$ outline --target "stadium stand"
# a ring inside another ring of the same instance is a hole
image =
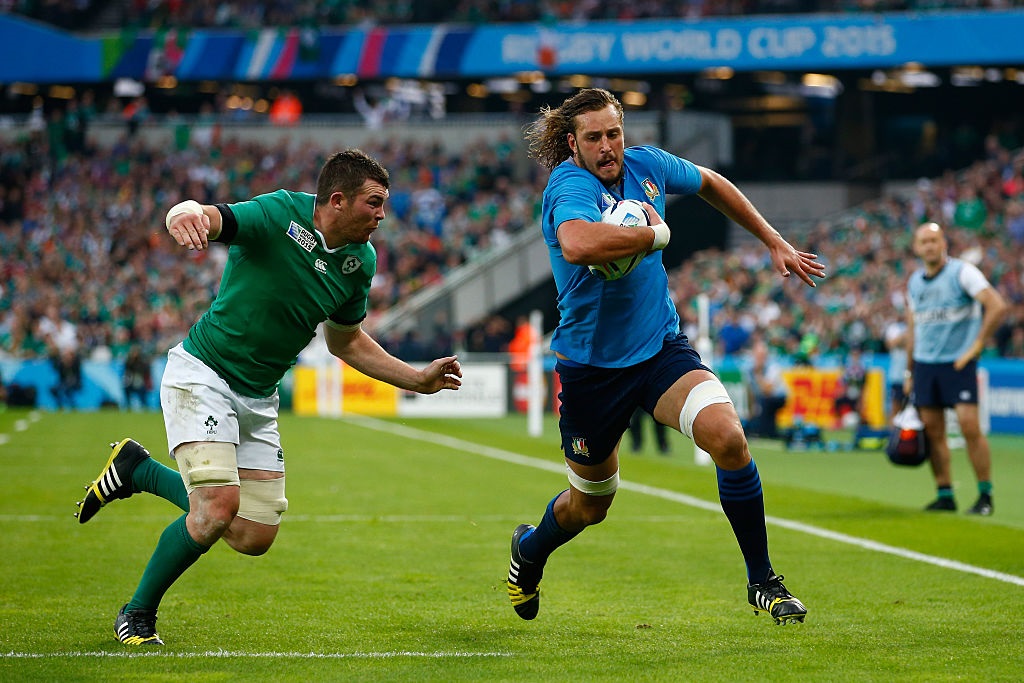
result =
[[[90,352],[122,357],[131,344],[141,345],[147,354],[163,352],[185,333],[217,290],[224,252],[216,249],[194,256],[180,253],[162,233],[165,208],[186,196],[205,201],[241,200],[278,187],[282,183],[297,189],[310,188],[327,148],[243,143],[227,135],[215,144],[168,151],[126,134],[113,146],[80,148],[70,138],[62,117],[55,116],[18,141],[0,143],[0,251],[5,255],[0,270],[0,354],[18,358],[44,357],[56,342],[52,329],[73,327],[68,344]],[[379,311],[444,277],[445,273],[498,245],[510,234],[535,223],[540,178],[527,177],[508,161],[512,150],[504,140],[472,142],[456,155],[432,143],[394,141],[366,148],[392,169],[392,198],[385,230],[373,238],[379,257],[379,275],[371,293],[371,308]]]
[[[90,148],[61,117],[52,117],[18,141],[0,143],[0,250],[5,256],[0,272],[0,353],[15,358],[45,357],[54,345],[80,346],[86,353],[122,357],[131,345],[141,345],[147,353],[160,353],[180,337],[216,291],[223,252],[215,250],[195,256],[178,253],[160,230],[164,208],[186,195],[204,200],[247,197],[278,186],[284,168],[287,183],[307,187],[326,149],[240,142],[228,136],[215,145],[181,151],[154,148],[127,135],[110,147]],[[750,334],[759,333],[786,355],[841,354],[851,347],[881,351],[885,325],[903,310],[902,287],[910,266],[909,239],[914,226],[927,218],[949,226],[953,252],[989,264],[990,277],[1015,308],[991,353],[1006,356],[1024,356],[1024,153],[1011,154],[993,138],[987,142],[988,156],[961,172],[919,182],[912,196],[886,196],[813,228],[803,241],[828,261],[831,285],[812,290],[789,287],[775,278],[760,247],[741,245],[726,252],[704,251],[671,273],[678,302],[691,302],[698,291],[710,292],[716,323],[732,318]],[[456,155],[432,143],[395,141],[370,149],[392,170],[394,187],[387,228],[374,238],[381,263],[370,301],[374,310],[385,310],[535,223],[543,174],[526,175],[510,158],[521,151],[506,140],[474,142]],[[501,351],[510,337],[509,323],[491,314],[476,327],[454,331],[453,343],[467,350]],[[384,341],[408,352],[428,346],[429,334]],[[681,317],[692,326],[695,312],[684,308]]]
[[[1002,9],[1024,5],[1024,0],[688,0],[684,2],[663,2],[656,0],[590,0],[537,2],[524,0],[493,2],[486,0],[464,0],[452,3],[439,0],[397,1],[342,0],[320,3],[295,0],[236,0],[225,2],[166,0],[6,0],[0,3],[0,12],[13,12],[66,29],[130,27],[134,28],[199,27],[255,28],[269,26],[333,26],[379,24],[537,22],[663,19],[678,18],[691,19],[734,16],[828,13],[922,12],[946,9]]]
[[[28,119],[26,136],[0,144],[0,355],[16,358],[44,358],[54,345],[76,345],[87,352],[122,357],[132,344],[158,354],[180,338],[216,290],[220,271],[218,250],[190,258],[174,251],[160,229],[164,207],[187,195],[206,200],[241,199],[282,184],[307,188],[326,149],[242,142],[226,137],[213,146],[154,148],[132,134],[152,116],[146,98],[91,100],[87,94],[56,106],[37,104]],[[698,290],[710,292],[717,322],[735,320],[742,333],[763,335],[779,350],[796,357],[844,352],[852,347],[881,351],[885,325],[902,312],[902,286],[911,263],[908,245],[912,227],[927,217],[949,226],[954,253],[988,263],[990,276],[1014,307],[990,354],[1024,357],[1024,154],[1010,152],[1021,142],[988,136],[984,157],[957,175],[951,171],[919,183],[913,195],[885,196],[812,228],[806,246],[826,257],[834,286],[805,291],[778,283],[759,248],[740,244],[726,252],[706,251],[671,273],[678,302],[691,302]],[[371,297],[373,310],[385,310],[534,225],[544,176],[533,165],[512,163],[523,151],[507,140],[479,141],[456,153],[431,142],[398,139],[368,148],[393,170],[393,186],[388,225],[375,239],[381,264]],[[169,26],[365,25],[374,23],[564,21],[745,15],[761,13],[923,11],[946,8],[997,9],[1024,5],[1024,0],[978,0],[902,2],[895,0],[695,0],[684,3],[602,1],[572,2],[330,2],[158,2],[65,0],[0,3],[0,12],[15,12],[60,26],[79,28],[115,19],[112,25]],[[452,332],[451,343],[471,351],[502,351],[511,335],[509,322],[492,313],[477,325]],[[90,120],[106,114],[126,122],[126,135],[112,146],[91,146],[87,133]],[[430,333],[383,340],[409,358],[427,357]],[[222,109],[206,114],[214,119],[246,115]],[[692,328],[694,312],[684,308],[680,315]],[[174,111],[159,114],[173,122]]]

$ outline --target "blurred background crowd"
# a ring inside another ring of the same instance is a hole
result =
[[[19,139],[0,145],[0,354],[18,358],[42,357],[70,349],[95,358],[123,358],[134,345],[149,356],[163,352],[179,340],[216,293],[225,252],[219,248],[197,254],[178,250],[162,228],[165,209],[186,197],[209,203],[237,201],[282,187],[310,190],[329,146],[247,143],[216,127],[190,131],[203,144],[180,144],[178,149],[154,148],[127,131],[113,147],[91,148],[85,135],[88,117],[76,103]],[[829,286],[814,289],[792,286],[776,276],[761,245],[740,239],[729,250],[703,250],[669,274],[682,319],[693,333],[696,293],[710,295],[719,358],[746,352],[753,339],[763,339],[778,353],[805,363],[822,354],[844,356],[851,348],[884,353],[886,327],[903,318],[905,281],[914,265],[909,239],[915,226],[929,219],[948,227],[952,253],[980,264],[1014,309],[989,354],[1024,358],[1024,154],[1011,152],[989,135],[985,156],[960,172],[918,181],[915,193],[868,202],[795,238],[803,247],[821,255],[828,265]],[[546,172],[535,164],[515,163],[525,154],[521,141],[500,137],[476,140],[457,153],[430,139],[395,139],[368,146],[393,174],[388,218],[373,240],[380,260],[369,303],[375,315],[504,243],[521,229],[535,230]],[[514,333],[514,322],[496,314],[469,328],[383,341],[413,359],[431,358],[449,348],[487,352],[504,352]]]
[[[237,106],[237,84],[220,84],[209,94],[179,102],[193,109],[180,115],[166,97],[151,112],[147,95],[120,95],[108,87],[53,99],[35,95],[22,132],[0,140],[0,359],[50,358],[72,378],[81,359],[118,359],[139,367],[180,340],[215,295],[226,254],[221,248],[197,254],[177,249],[162,227],[166,208],[187,197],[208,203],[238,201],[282,187],[312,191],[320,163],[335,147],[330,140],[297,144],[238,138],[228,124],[263,116],[272,124],[295,125],[302,107],[277,120],[272,102],[296,101],[282,84],[246,85],[269,98],[265,108]],[[671,286],[686,332],[696,333],[695,296],[710,295],[716,358],[747,357],[759,348],[795,364],[813,364],[823,357],[846,359],[853,353],[885,353],[905,313],[905,283],[916,262],[909,248],[912,230],[929,219],[946,227],[952,253],[978,264],[1013,307],[986,355],[1024,358],[1024,159],[1015,111],[1001,118],[916,127],[907,149],[928,149],[920,159],[894,146],[892,161],[923,175],[911,192],[874,199],[794,234],[787,226],[782,231],[802,248],[819,254],[828,265],[829,285],[811,289],[778,279],[761,245],[734,233],[727,249],[706,249],[670,269]],[[376,316],[503,245],[522,230],[535,231],[546,171],[527,159],[520,137],[498,132],[453,149],[431,136],[381,136],[363,147],[391,170],[392,184],[387,220],[373,239],[380,261],[370,297],[370,328]],[[757,13],[919,11],[948,8],[991,10],[1024,5],[1024,0],[741,0],[526,2],[516,0],[435,2],[337,0],[320,3],[284,0],[186,3],[174,0],[0,0],[0,9],[76,30],[111,27],[228,27],[361,25],[430,22],[576,21],[680,17],[743,16]],[[493,312],[465,329],[438,328],[382,338],[382,343],[401,357],[420,361],[455,351],[506,352],[519,324],[514,313]],[[735,166],[722,170],[735,180],[758,179],[792,162],[796,180],[847,173],[838,163],[824,170],[813,162],[814,144],[787,150],[748,145],[737,136]],[[347,89],[346,111],[370,129],[385,131],[392,118],[409,118],[410,108],[393,111],[379,84]],[[115,144],[96,145],[89,131],[98,120],[124,126]],[[423,118],[443,117],[445,92],[423,92]],[[156,126],[172,130],[173,145],[154,145],[139,129]],[[510,99],[505,106],[524,121],[537,110]],[[8,110],[21,117],[12,90]],[[0,126],[15,126],[11,116],[0,118]],[[838,142],[822,156],[835,158]]]

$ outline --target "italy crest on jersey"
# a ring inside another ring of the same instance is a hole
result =
[[[653,202],[660,194],[658,187],[648,178],[646,178],[640,183],[649,201]]]

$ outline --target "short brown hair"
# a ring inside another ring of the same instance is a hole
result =
[[[527,128],[524,136],[529,144],[528,154],[550,170],[573,155],[568,143],[568,134],[577,132],[575,119],[578,115],[600,110],[610,105],[615,107],[621,124],[624,115],[623,108],[619,100],[609,91],[599,88],[587,88],[566,99],[560,106],[554,109],[546,106],[540,110],[540,117]]]
[[[389,190],[389,173],[380,163],[359,149],[348,149],[333,154],[326,160],[320,172],[317,183],[316,205],[323,205],[327,203],[334,192],[340,192],[349,198],[359,190],[368,179],[378,182]]]

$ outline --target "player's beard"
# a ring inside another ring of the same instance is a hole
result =
[[[606,180],[600,173],[600,167],[596,164],[592,165],[585,160],[580,154],[576,154],[576,160],[577,164],[597,177],[605,186],[610,188],[619,184],[622,180],[624,176],[624,166],[620,161],[618,162],[619,168],[618,172],[614,178],[610,180]]]

